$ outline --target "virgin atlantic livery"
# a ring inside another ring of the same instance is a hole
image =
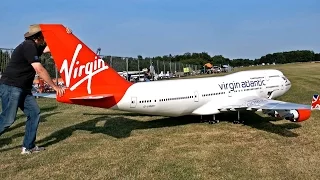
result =
[[[212,115],[212,122],[215,122],[215,115],[223,112],[234,111],[238,111],[238,119],[234,122],[240,122],[240,111],[260,111],[271,116],[285,119],[295,122],[299,122],[309,119],[312,109],[319,109],[320,100],[318,95],[314,95],[311,106],[307,105],[280,101],[274,99],[286,93],[291,88],[291,82],[285,77],[283,73],[277,70],[261,70],[243,71],[218,77],[173,80],[132,83],[126,80],[91,50],[73,34],[68,34],[65,27],[60,24],[40,24],[41,28],[54,60],[67,89],[65,94],[61,97],[57,97],[56,94],[51,95],[39,93],[33,94],[37,96],[50,97],[55,98],[58,102],[103,108],[107,108],[144,114],[176,117],[186,115]]]

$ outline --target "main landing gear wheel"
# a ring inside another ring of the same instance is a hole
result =
[[[237,111],[238,116],[237,120],[234,120],[233,123],[236,124],[243,124],[244,122],[244,121],[240,119],[240,111]]]
[[[208,120],[208,123],[211,124],[215,124],[220,122],[220,121],[216,119],[215,115],[213,115],[212,118],[212,120]],[[201,114],[201,122],[204,122],[203,117]]]

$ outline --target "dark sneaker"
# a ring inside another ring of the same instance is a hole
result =
[[[24,147],[22,147],[22,151],[21,154],[28,154],[35,153],[45,150],[45,149],[46,148],[42,147],[35,146],[35,147],[31,149],[27,149]]]

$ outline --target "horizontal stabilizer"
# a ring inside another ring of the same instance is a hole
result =
[[[33,96],[39,97],[50,98],[56,98],[56,94],[54,93],[33,93]]]
[[[109,94],[102,94],[98,95],[93,95],[85,96],[70,98],[72,100],[94,100],[106,98],[112,97],[115,95]]]

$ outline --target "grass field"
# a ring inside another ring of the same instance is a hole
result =
[[[18,119],[11,127],[9,131],[0,137],[0,179],[274,179],[320,179],[320,112],[314,112],[309,120],[301,123],[294,123],[284,120],[278,121],[253,113],[243,113],[242,118],[246,121],[244,125],[233,124],[232,120],[237,117],[237,113],[224,114],[219,116],[222,122],[215,124],[200,123],[197,117],[169,118],[143,115],[58,103],[50,99],[38,99],[42,112],[42,117],[38,132],[37,144],[46,146],[47,150],[40,153],[28,155],[20,155],[20,147],[24,134],[25,116],[19,111]],[[282,70],[293,84],[291,90],[279,99],[292,102],[310,104],[312,95],[320,91],[320,78],[319,73],[320,63],[306,63],[258,67],[240,68],[236,70],[271,68]]]

